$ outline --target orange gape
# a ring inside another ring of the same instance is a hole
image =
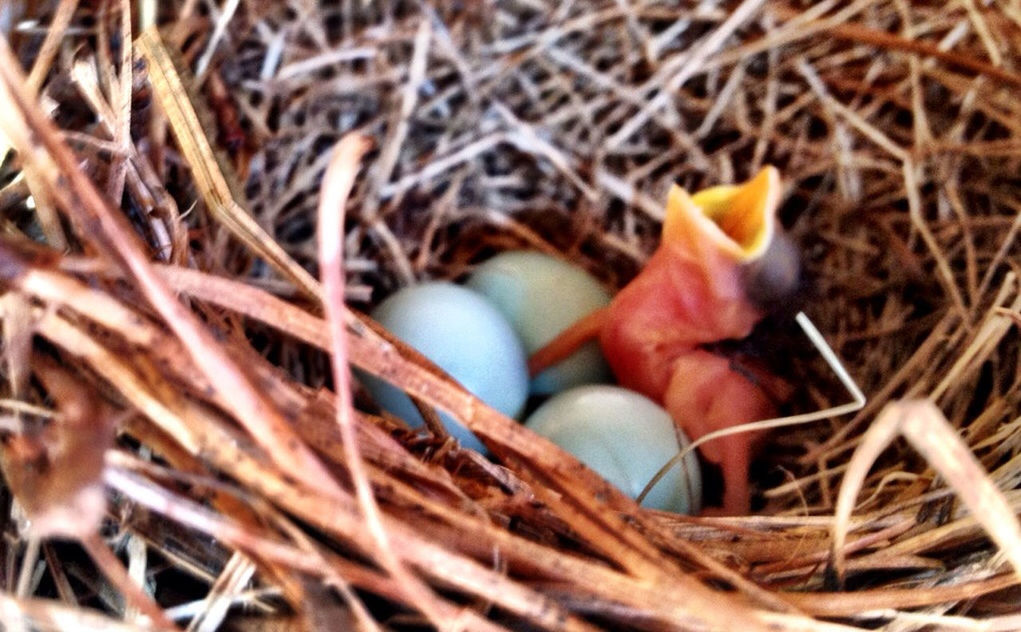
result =
[[[582,319],[533,355],[529,366],[533,374],[569,355],[581,343],[598,335],[604,354],[620,384],[659,401],[688,436],[694,440],[712,431],[776,416],[775,399],[784,397],[785,384],[761,370],[735,367],[728,358],[704,349],[702,345],[746,337],[764,314],[748,296],[749,269],[765,255],[774,241],[777,209],[780,196],[780,180],[776,169],[767,166],[755,178],[741,186],[719,186],[691,195],[676,185],[670,193],[660,246],[637,277],[617,294],[609,306]],[[700,448],[704,458],[721,466],[724,482],[723,511],[730,514],[747,513],[749,506],[748,470],[757,433],[744,433],[711,441]]]

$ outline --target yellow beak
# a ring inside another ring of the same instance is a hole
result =
[[[748,263],[762,256],[769,246],[775,232],[776,212],[781,196],[781,183],[778,171],[773,166],[765,166],[754,178],[743,184],[718,186],[706,189],[692,195],[680,186],[674,185],[669,194],[663,232],[663,241],[688,247],[694,252],[702,251],[707,245],[713,245],[739,262]]]

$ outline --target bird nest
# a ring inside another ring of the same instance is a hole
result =
[[[1021,315],[1016,236],[1021,225],[1020,12],[1011,3],[862,0],[855,2],[500,2],[90,2],[60,1],[0,5],[0,178],[3,357],[4,579],[0,618],[8,628],[127,629],[144,626],[241,629],[271,623],[290,629],[681,629],[810,630],[1019,629],[1021,435],[1017,325]],[[768,317],[745,344],[796,388],[783,432],[773,432],[754,469],[755,502],[751,516],[688,517],[642,509],[559,449],[485,406],[361,314],[396,288],[424,279],[460,279],[477,263],[502,250],[528,248],[572,259],[615,290],[635,275],[658,243],[666,192],[674,181],[691,190],[746,179],[767,163],[781,171],[786,189],[779,217],[803,255],[801,304]],[[489,458],[383,415],[341,369],[349,363],[385,378],[468,425],[490,448]],[[792,319],[801,309],[836,353],[827,361]],[[347,198],[343,219],[327,207]],[[348,154],[330,151],[346,135]]]

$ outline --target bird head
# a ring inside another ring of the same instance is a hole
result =
[[[739,275],[746,294],[752,301],[763,307],[773,306],[797,291],[800,275],[800,258],[792,242],[781,231],[776,217],[782,194],[781,180],[777,169],[767,165],[752,179],[742,184],[714,186],[692,194],[675,184],[669,193],[662,237],[662,245],[698,260],[709,280],[728,271]]]

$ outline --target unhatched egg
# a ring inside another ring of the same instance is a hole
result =
[[[468,287],[482,294],[502,312],[523,343],[526,353],[532,354],[581,318],[609,304],[611,296],[594,278],[581,268],[542,253],[529,251],[511,251],[495,256],[477,267],[466,283]],[[597,343],[593,340],[560,363],[542,372],[531,380],[530,391],[535,394],[550,394],[578,385],[610,381],[610,373]]]
[[[666,411],[650,399],[621,387],[605,385],[590,385],[572,389],[556,395],[540,407],[526,420],[525,425],[533,431],[548,438],[633,498],[637,497],[659,469],[689,443]],[[680,463],[673,466],[644,499],[642,506],[685,514],[698,513],[701,503],[701,476],[696,454],[690,453]]]
[[[372,313],[373,318],[395,335],[434,362],[480,399],[505,415],[513,417],[520,413],[527,396],[528,378],[525,353],[512,328],[496,308],[475,292],[447,282],[430,282],[404,288],[384,300]],[[373,376],[362,376],[362,380],[381,407],[415,427],[423,425],[423,419],[408,396],[396,387]],[[484,451],[484,445],[466,428],[445,414],[440,415],[448,431],[466,447]]]

